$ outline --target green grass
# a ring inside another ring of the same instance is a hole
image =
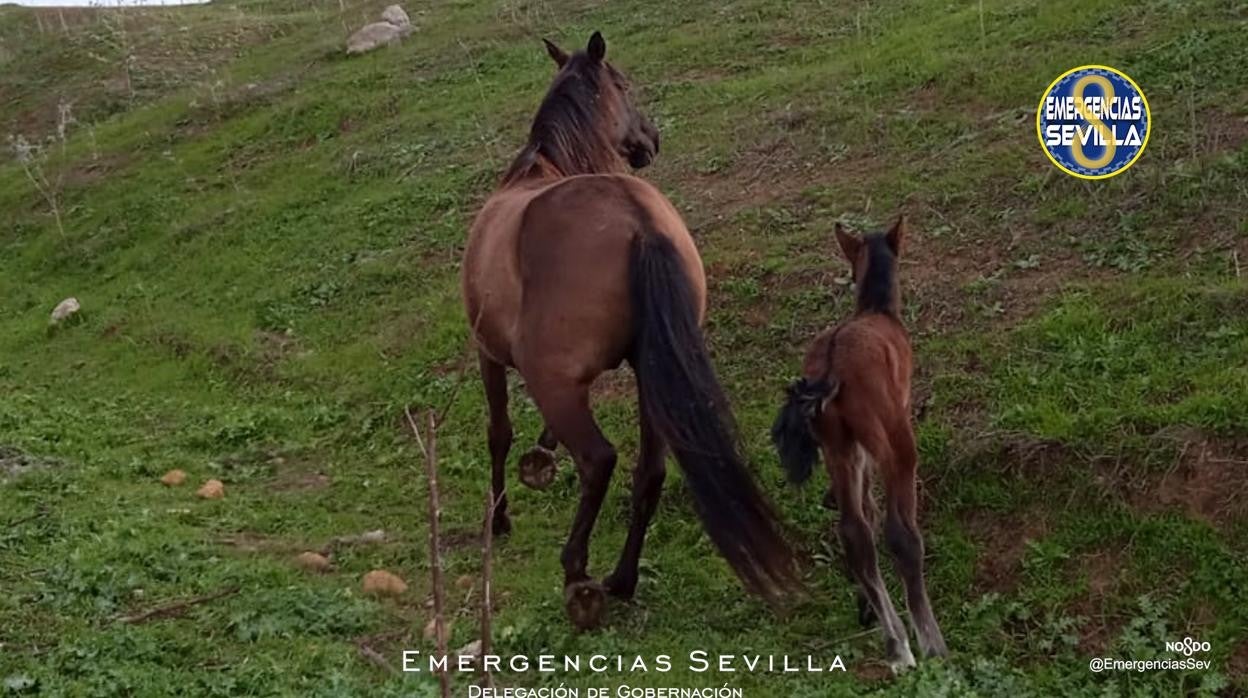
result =
[[[703,535],[674,473],[648,538],[637,602],[613,606],[608,627],[576,635],[562,616],[558,555],[578,491],[567,457],[550,491],[513,491],[514,532],[496,551],[496,646],[501,653],[673,655],[673,673],[502,676],[504,685],[740,686],[747,695],[1231,695],[1248,690],[1243,425],[1248,422],[1248,293],[1238,270],[1248,259],[1245,18],[1236,2],[985,1],[958,5],[944,2],[524,3],[433,2],[412,13],[419,30],[402,46],[348,61],[338,53],[343,36],[384,4],[247,0],[172,10],[131,11],[128,22],[74,14],[65,36],[53,11],[41,34],[30,10],[0,7],[0,130],[39,142],[55,132],[56,103],[70,100],[76,120],[42,165],[57,189],[64,235],[15,159],[0,157],[0,464],[33,464],[0,480],[0,682],[15,695],[434,695],[429,675],[392,678],[357,654],[362,639],[398,665],[400,649],[422,649],[429,591],[423,465],[401,422],[403,406],[442,406],[462,382],[440,438],[448,578],[480,573],[476,538],[487,479],[484,409],[458,296],[457,267],[467,223],[522,139],[552,69],[533,32],[574,46],[599,27],[663,133],[663,152],[649,176],[678,203],[700,242],[712,288],[709,338],[750,458],[809,558],[810,597],[781,617],[745,595]],[[830,232],[836,218],[877,226],[904,206],[918,229],[901,268],[927,411],[919,427],[930,592],[954,654],[895,680],[883,677],[878,636],[860,634],[819,488],[786,490],[765,436],[778,398],[811,336],[850,310],[850,292]],[[1146,153],[1129,173],[1095,184],[1062,176],[1040,153],[1031,119],[1040,91],[1064,69],[1103,62],[1126,71],[1147,91],[1156,128]],[[692,674],[679,658],[694,650],[845,657],[849,674]],[[1184,635],[1211,642],[1212,672],[1092,674],[1092,655],[1147,660]],[[628,516],[627,465],[617,475],[593,540],[591,571],[605,573],[622,545]],[[635,405],[627,390],[609,390],[598,403],[599,418],[627,464],[636,450]],[[390,543],[337,547],[333,574],[309,576],[290,564],[292,554],[379,527]],[[124,625],[117,617],[237,585],[240,591],[166,620]],[[226,499],[209,503],[156,480],[170,467],[226,482]],[[403,575],[413,587],[396,602],[363,597],[359,578],[379,566]],[[516,456],[536,437],[540,419],[515,381]],[[454,648],[472,640],[478,598],[454,591]],[[49,310],[69,294],[83,301],[82,321],[50,332]],[[122,45],[136,54],[125,88]]]

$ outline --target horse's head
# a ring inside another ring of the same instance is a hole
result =
[[[900,304],[897,274],[897,261],[902,251],[908,228],[906,218],[902,214],[887,231],[860,236],[851,232],[839,222],[835,225],[835,236],[844,255],[850,263],[857,292],[857,306],[859,311],[871,311],[886,312],[896,315],[900,313]]]
[[[550,94],[560,92],[561,87],[579,95],[592,104],[595,127],[603,141],[619,156],[635,168],[640,169],[650,164],[659,151],[659,134],[655,126],[637,107],[632,94],[629,80],[605,59],[606,44],[600,32],[593,32],[585,49],[569,54],[548,40],[543,39],[548,53],[559,68]]]

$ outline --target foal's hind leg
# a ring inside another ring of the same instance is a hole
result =
[[[581,496],[572,527],[561,557],[565,573],[565,608],[572,622],[581,629],[592,629],[601,623],[605,609],[604,589],[587,575],[589,539],[606,493],[616,462],[616,450],[599,430],[589,406],[588,386],[571,381],[555,379],[546,381],[530,380],[529,389],[543,416],[556,438],[567,447],[576,464],[580,481]]]
[[[825,451],[840,512],[839,535],[845,550],[848,566],[880,623],[885,639],[886,660],[894,672],[914,665],[905,627],[893,606],[880,574],[874,540],[874,533],[866,518],[862,500],[865,457],[857,447],[847,440],[827,446]]]
[[[508,533],[512,528],[507,511],[505,468],[507,458],[513,437],[513,431],[508,412],[508,390],[505,365],[496,362],[483,353],[479,353],[479,363],[489,412],[488,441],[492,467],[491,492],[496,504],[492,521],[493,534],[499,535]]]
[[[630,526],[626,542],[614,572],[603,581],[607,591],[618,598],[632,599],[638,580],[638,566],[648,526],[657,508],[666,474],[666,446],[643,409],[640,415],[640,442],[637,466],[633,473],[632,508]]]
[[[863,517],[874,538],[878,512],[871,489],[871,469],[864,466],[861,470],[861,498]],[[857,591],[858,621],[861,627],[868,628],[877,622],[878,618],[862,588],[858,586]],[[847,570],[850,581],[854,581],[853,570]],[[835,497],[835,492],[829,491],[828,496]]]
[[[924,546],[917,522],[916,505],[916,479],[917,457],[913,432],[909,420],[904,420],[891,431],[894,460],[891,467],[886,470],[887,517],[885,527],[885,538],[907,592],[907,603],[920,648],[925,656],[944,656],[949,652],[931,608],[923,573]]]

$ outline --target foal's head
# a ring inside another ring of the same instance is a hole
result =
[[[880,312],[896,316],[900,315],[900,295],[897,274],[897,261],[903,248],[908,226],[904,215],[899,217],[887,231],[860,236],[851,232],[838,222],[835,227],[835,235],[842,251],[851,264],[857,293],[857,312]]]
[[[544,40],[547,51],[558,67],[558,71],[533,123],[528,150],[543,156],[565,175],[623,170],[623,162],[639,169],[648,165],[659,152],[659,134],[652,122],[639,111],[634,101],[628,79],[605,59],[606,43],[600,33],[594,32],[584,49],[569,54],[548,40]]]

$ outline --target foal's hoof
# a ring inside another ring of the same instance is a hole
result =
[[[511,531],[512,527],[509,516],[504,513],[496,513],[492,521],[492,532],[494,536],[501,536],[508,535]]]
[[[530,488],[541,491],[546,490],[554,481],[556,470],[555,452],[540,446],[535,446],[521,457],[519,463],[519,476],[522,483]]]
[[[885,640],[888,650],[888,654],[886,661],[894,675],[899,675],[905,671],[914,668],[916,664],[914,657],[907,643],[903,642],[897,643]]]
[[[590,580],[569,584],[565,589],[565,609],[571,622],[580,630],[592,630],[600,626],[604,619],[606,607],[606,595],[603,587],[595,581]]]

